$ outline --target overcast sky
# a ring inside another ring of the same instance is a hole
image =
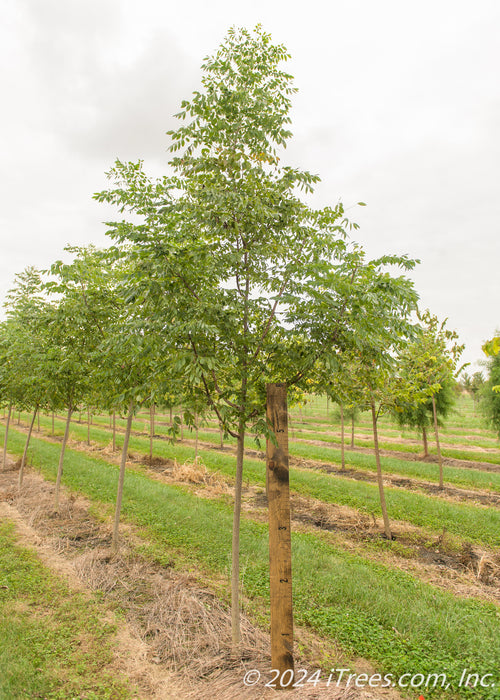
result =
[[[313,171],[322,177],[313,201],[319,206],[342,200],[351,218],[362,226],[354,235],[371,256],[387,253],[406,253],[422,261],[413,276],[423,307],[444,318],[466,344],[465,361],[482,359],[481,345],[500,325],[500,2],[496,0],[422,0],[412,3],[401,0],[300,0],[204,1],[126,0],[3,0],[0,30],[0,57],[2,62],[1,157],[1,221],[0,299],[12,285],[15,274],[28,265],[43,267],[62,257],[65,245],[108,244],[103,221],[114,218],[114,212],[92,200],[92,193],[106,187],[105,173],[117,157],[123,160],[145,159],[147,172],[156,175],[167,171],[169,141],[164,132],[176,125],[172,115],[199,84],[202,58],[215,51],[231,25],[253,27],[260,22],[293,56],[287,67],[300,91],[294,98],[292,140],[286,152],[288,164]],[[353,207],[358,200],[368,203],[366,208]]]

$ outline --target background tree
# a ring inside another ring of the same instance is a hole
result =
[[[443,489],[443,467],[439,437],[439,426],[452,409],[456,399],[455,388],[457,375],[463,368],[456,368],[464,347],[456,342],[458,337],[457,333],[446,328],[446,320],[441,322],[428,311],[418,314],[419,322],[418,331],[413,341],[401,352],[399,371],[413,386],[413,391],[394,405],[394,413],[400,423],[423,429],[425,437],[425,429],[432,424],[434,429],[439,465],[439,486]],[[427,394],[427,400],[421,400]],[[424,436],[424,448],[427,442]]]
[[[1,379],[4,391],[8,391],[11,402],[15,402],[17,409],[32,412],[19,471],[19,488],[22,484],[29,445],[35,420],[39,409],[46,404],[48,378],[50,370],[47,363],[47,352],[52,340],[48,329],[54,310],[46,298],[41,273],[33,267],[29,267],[15,277],[15,285],[7,295],[6,307],[7,323],[3,326],[6,333],[3,350],[5,363],[1,372]],[[4,453],[6,449],[7,440],[5,440]]]
[[[320,391],[324,392],[338,374],[341,385],[346,379],[357,396],[362,396],[362,404],[371,410],[379,493],[386,537],[392,536],[385,500],[377,432],[377,421],[380,414],[392,406],[397,396],[404,395],[408,390],[407,384],[395,376],[396,355],[409,341],[415,331],[409,315],[416,309],[417,295],[410,280],[404,276],[392,276],[389,271],[393,265],[408,270],[416,264],[406,257],[387,256],[367,262],[364,251],[355,246],[338,265],[318,269],[319,278],[315,283],[312,279],[307,294],[293,310],[293,318],[315,347],[318,359],[316,373]]]
[[[50,379],[48,390],[50,405],[53,410],[66,410],[66,420],[57,473],[55,495],[55,510],[58,510],[65,452],[69,434],[71,418],[75,410],[89,400],[92,393],[92,377],[95,365],[100,359],[100,347],[114,312],[113,297],[109,284],[110,274],[109,255],[92,247],[85,248],[66,248],[76,256],[69,265],[58,261],[50,267],[51,278],[45,285],[49,293],[55,297],[53,317],[49,326],[52,342],[47,350],[46,361],[49,368]]]
[[[488,365],[488,378],[481,390],[481,408],[490,425],[496,430],[500,440],[500,336],[494,338],[483,346],[484,352],[489,356]]]

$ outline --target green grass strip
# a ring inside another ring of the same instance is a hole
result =
[[[385,491],[389,517],[439,532],[444,528],[450,533],[459,537],[493,546],[500,546],[500,510],[496,509],[451,502],[440,498],[402,489],[386,487]],[[348,506],[367,513],[381,514],[377,485],[306,469],[292,469],[290,471],[290,486],[294,492],[331,503]],[[233,476],[235,456],[208,450],[198,450],[207,468]],[[156,440],[154,451],[155,455],[180,461],[194,458],[194,448],[180,444],[172,445],[166,441]],[[265,485],[265,465],[261,460],[245,459],[244,478],[255,484]],[[144,454],[148,452],[150,440],[133,435],[130,439],[129,449]],[[109,444],[109,432],[93,429],[92,438],[102,444]],[[72,433],[81,438],[86,431],[86,426],[72,425]],[[117,434],[117,447],[121,446],[124,434]]]
[[[466,469],[444,465],[443,470],[445,483],[475,489],[482,489],[500,492],[500,472],[489,472],[476,469]],[[408,460],[391,457],[382,457],[384,473],[406,476],[435,483],[439,482],[438,464],[414,460]],[[290,454],[297,457],[302,457],[309,460],[340,465],[341,461],[340,449],[318,446],[292,440],[289,444]],[[361,469],[376,473],[375,457],[371,454],[346,450],[345,457],[348,468]],[[200,430],[199,440],[218,446],[220,439],[217,433]],[[91,438],[105,444],[111,441],[110,433],[94,433],[98,428],[92,424],[91,429]],[[80,439],[86,439],[87,427],[72,423],[72,429]],[[167,427],[157,424],[154,431],[158,435],[167,436]],[[133,429],[140,432],[145,428],[142,420],[134,421]],[[256,449],[255,441],[251,438],[247,438],[244,445],[249,449]],[[105,419],[95,418],[94,422],[106,429],[108,424]],[[235,445],[237,440],[227,437],[225,444]],[[184,436],[194,439],[194,433],[186,431]],[[117,420],[117,426],[124,427],[126,422]],[[158,443],[157,439],[153,445],[156,454]],[[42,425],[49,426],[48,422],[42,418]],[[119,432],[117,439],[120,444]]]
[[[338,640],[348,652],[375,660],[382,671],[396,674],[446,672],[451,682],[457,683],[464,667],[480,674],[495,673],[500,651],[500,620],[497,606],[473,600],[455,598],[404,573],[347,553],[312,534],[293,534],[295,620],[300,624],[307,624],[323,635]],[[175,551],[183,567],[192,562],[220,575],[229,573],[232,509],[224,502],[198,498],[181,487],[168,485],[149,479],[146,475],[131,471],[126,476],[123,509],[124,518],[142,527],[150,541],[149,552],[169,562]],[[106,462],[69,449],[64,481],[67,486],[100,503],[112,504],[116,494],[117,467]],[[245,517],[242,522],[241,541],[243,584],[246,595],[268,600],[268,551],[266,527]],[[55,477],[59,446],[34,438],[32,448],[34,461],[50,479]],[[499,698],[498,690],[482,687],[473,693],[462,689],[461,694],[441,693],[440,697]],[[23,436],[13,430],[9,449],[19,454],[24,444]]]
[[[104,612],[94,600],[69,590],[66,584],[42,565],[33,552],[19,546],[16,542],[13,524],[2,521],[0,529],[0,698],[11,700],[31,698],[44,698],[52,700],[82,697],[94,700],[117,700],[133,697],[127,681],[118,677],[107,668],[111,662],[115,628],[103,620]]]

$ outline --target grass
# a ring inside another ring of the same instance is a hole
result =
[[[497,606],[473,600],[457,599],[407,574],[350,554],[311,534],[293,534],[293,543],[295,617],[298,623],[307,625],[331,640],[337,640],[348,653],[372,659],[382,671],[396,674],[446,672],[451,679],[458,679],[464,666],[481,674],[494,672],[500,653],[500,623]],[[161,562],[173,562],[182,569],[194,565],[219,578],[228,575],[230,551],[232,512],[228,503],[196,497],[181,487],[157,482],[138,472],[129,472],[126,476],[123,509],[124,518],[140,527],[144,537],[144,550]],[[82,493],[97,503],[112,505],[116,492],[117,466],[69,449],[64,481],[69,488]],[[241,535],[243,585],[245,594],[265,604],[268,598],[268,552],[266,526],[243,517]],[[59,446],[34,438],[32,448],[33,459],[47,477],[54,480]],[[479,689],[474,693],[462,692],[460,697],[498,698],[495,689]],[[9,448],[17,453],[21,452],[24,437],[13,430]],[[441,697],[459,697],[448,692]]]
[[[114,642],[114,627],[103,620],[104,612],[92,598],[68,590],[68,586],[42,565],[33,552],[17,545],[13,525],[2,521],[0,529],[0,697],[10,700],[30,698],[42,698],[50,700],[84,697],[90,700],[116,700],[134,697],[126,679],[117,676],[117,672],[110,669]]]
[[[482,489],[500,491],[500,472],[489,472],[471,468],[452,467],[444,465],[443,470],[445,484],[474,489]],[[438,464],[414,460],[409,460],[393,457],[383,457],[383,468],[385,473],[420,479],[434,483],[439,483]],[[308,460],[340,465],[341,461],[340,449],[307,444],[292,439],[289,444],[290,454],[296,457],[301,457]],[[345,455],[347,468],[360,469],[376,473],[376,468],[374,455],[361,452],[346,450]],[[217,433],[200,430],[199,435],[199,440],[219,446],[219,437]],[[73,424],[73,430],[82,440],[86,435],[87,427]],[[136,420],[133,427],[134,431],[142,431],[145,423],[141,420]],[[162,436],[166,435],[166,429],[157,423],[155,430],[156,435]],[[245,444],[247,449],[256,449],[254,438],[247,438]],[[96,418],[93,422],[107,430],[107,420]],[[104,433],[99,434],[99,441],[110,441],[109,431],[105,439]],[[235,439],[229,438],[225,440],[225,445],[235,445]],[[499,463],[500,457],[493,457],[489,460],[493,463]],[[187,438],[194,439],[194,434],[186,431]],[[125,421],[117,421],[117,426],[124,427]],[[94,437],[94,424],[91,428],[91,437]],[[48,426],[47,422],[42,418],[43,424]],[[155,451],[159,442],[155,441]]]
[[[485,507],[453,502],[416,492],[386,487],[385,492],[390,519],[406,522],[439,533],[443,528],[456,537],[493,546],[500,546],[500,511]],[[292,491],[330,503],[348,506],[369,514],[381,515],[377,485],[312,470],[292,468],[290,472],[290,483]],[[208,469],[230,476],[234,474],[234,456],[200,449],[199,454]],[[194,458],[194,448],[179,444],[174,446],[164,441],[157,441],[155,445],[155,455],[182,461]],[[245,458],[244,478],[254,484],[265,485],[265,473],[263,461]],[[129,449],[145,455],[149,448],[149,439],[132,435],[129,444]],[[109,443],[109,434],[103,430],[94,429],[92,433],[93,439],[103,444]],[[82,439],[87,427],[75,425],[71,431]],[[124,435],[117,435],[117,446],[121,445]]]

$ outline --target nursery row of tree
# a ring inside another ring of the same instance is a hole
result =
[[[202,89],[181,105],[181,126],[171,133],[171,174],[152,180],[145,174],[142,163],[116,163],[109,175],[113,187],[94,196],[115,206],[129,218],[108,224],[109,249],[71,248],[72,263],[57,262],[44,272],[29,268],[19,275],[6,303],[6,319],[0,326],[0,397],[5,406],[32,411],[31,432],[38,410],[66,411],[67,419],[56,484],[56,510],[72,412],[83,407],[126,414],[128,419],[119,478],[113,545],[116,549],[126,459],[132,418],[139,406],[183,407],[174,420],[172,438],[182,422],[192,423],[206,412],[216,417],[224,433],[237,438],[232,555],[233,643],[239,644],[239,531],[245,434],[270,435],[265,416],[266,383],[286,382],[291,403],[307,393],[325,393],[347,411],[354,406],[369,408],[372,415],[385,534],[392,536],[384,496],[377,438],[377,417],[386,410],[394,411],[401,423],[427,431],[447,409],[461,350],[454,334],[429,313],[418,313],[416,289],[405,275],[417,263],[406,256],[387,255],[371,261],[348,234],[358,227],[347,220],[342,204],[313,210],[300,195],[311,192],[319,177],[281,164],[278,154],[291,136],[288,130],[292,77],[279,67],[289,55],[258,28],[253,32],[232,29],[216,54],[203,64]],[[21,462],[20,482],[27,452]]]

